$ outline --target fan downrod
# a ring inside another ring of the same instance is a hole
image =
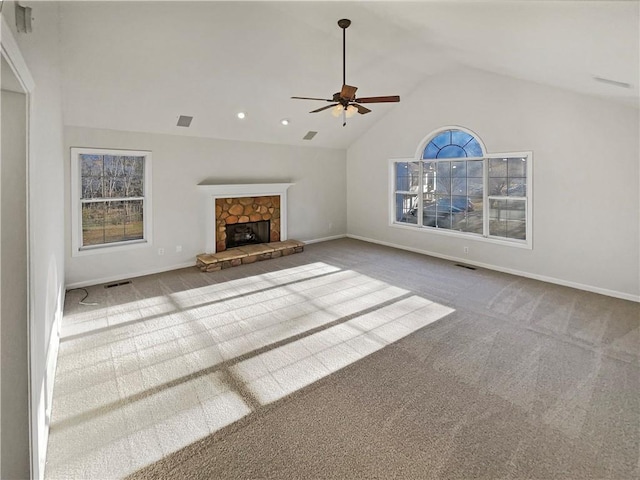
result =
[[[351,23],[351,20],[347,19],[341,19],[337,22],[340,28],[345,29],[349,27]]]

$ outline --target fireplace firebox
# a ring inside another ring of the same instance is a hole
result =
[[[230,224],[226,225],[226,248],[240,247],[240,246],[253,244],[268,243],[270,240],[270,220],[265,220],[263,221],[250,222],[235,224]]]

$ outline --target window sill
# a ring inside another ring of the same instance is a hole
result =
[[[99,245],[77,249],[72,250],[72,257],[79,257],[100,254],[116,253],[124,251],[150,247],[152,243],[147,240],[135,240],[135,241],[116,243],[118,244],[109,244]]]
[[[486,237],[482,235],[468,232],[463,232],[437,228],[433,227],[428,227],[393,222],[388,225],[394,228],[431,234],[440,235],[475,241],[525,249],[532,250],[531,242],[516,240],[512,240],[495,237]]]

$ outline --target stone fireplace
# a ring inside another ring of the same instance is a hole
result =
[[[219,185],[198,185],[206,195],[206,212],[205,223],[207,235],[206,242],[207,253],[215,253],[239,246],[236,237],[243,245],[276,242],[287,239],[286,206],[286,192],[291,183],[283,184],[241,184]],[[235,243],[232,248],[229,242],[231,238],[231,244]]]

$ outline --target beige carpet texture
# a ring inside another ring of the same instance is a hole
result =
[[[634,479],[640,478],[640,304],[479,268],[469,269],[452,262],[350,239],[306,245],[303,253],[210,273],[191,268],[131,279],[131,283],[111,288],[90,287],[85,302],[98,305],[80,305],[81,291],[67,292],[53,407],[46,478],[213,479]]]

